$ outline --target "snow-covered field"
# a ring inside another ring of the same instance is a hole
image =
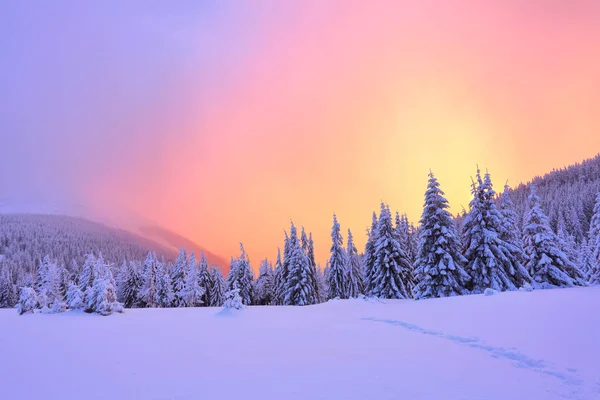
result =
[[[107,317],[72,312],[56,315],[19,315],[13,310],[0,310],[0,398],[9,400],[30,399],[329,399],[445,399],[600,399],[600,287],[504,293],[493,296],[478,295],[434,300],[377,302],[358,300],[335,301],[310,307],[251,307],[234,314],[224,315],[217,309],[141,309]]]

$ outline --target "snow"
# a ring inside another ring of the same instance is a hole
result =
[[[476,295],[424,300],[339,300],[308,307],[247,307],[224,318],[220,308],[135,309],[105,317],[76,312],[49,315],[37,313],[19,316],[14,309],[0,310],[0,386],[4,399],[207,399],[400,399],[423,400],[483,399],[490,400],[523,399],[600,399],[600,319],[598,315],[600,287],[564,289],[505,292],[490,296]]]

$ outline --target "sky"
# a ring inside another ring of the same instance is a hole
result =
[[[261,258],[274,258],[291,221],[314,233],[317,261],[326,264],[334,211],[344,232],[352,228],[359,249],[363,247],[372,212],[384,201],[416,223],[420,216],[429,169],[437,175],[454,212],[468,206],[470,183],[478,165],[489,171],[498,191],[506,181],[513,185],[600,152],[600,2],[593,0],[509,0],[498,2],[443,0],[327,0],[85,1],[3,2],[0,10],[0,199],[52,199],[85,204],[124,219],[135,214],[179,233],[224,257],[236,255],[242,240],[256,268]]]

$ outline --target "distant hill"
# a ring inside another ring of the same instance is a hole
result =
[[[597,193],[600,192],[600,154],[595,157],[573,165],[554,170],[543,176],[534,177],[530,182],[518,186],[512,192],[513,201],[521,218],[525,215],[528,208],[528,199],[531,185],[534,184],[542,202],[542,206],[550,218],[552,227],[556,231],[563,229],[579,243],[588,236],[589,226]]]
[[[81,218],[61,215],[43,214],[0,214],[0,261],[12,269],[19,269],[27,273],[33,272],[43,257],[47,255],[69,269],[75,269],[74,264],[82,266],[86,254],[92,252],[96,254],[101,253],[106,261],[118,266],[125,260],[143,260],[150,250],[155,251],[159,257],[163,257],[167,260],[174,260],[180,247],[185,247],[198,253],[203,249],[191,241],[162,228],[155,227],[143,228],[144,234],[138,234]],[[223,259],[205,250],[209,262],[224,267],[228,266]]]

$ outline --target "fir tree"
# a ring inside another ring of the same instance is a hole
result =
[[[143,277],[141,276],[139,267],[136,262],[131,261],[125,264],[126,269],[122,281],[122,285],[119,289],[120,294],[119,301],[127,308],[137,307],[138,305],[139,293],[141,292],[144,282]]]
[[[66,299],[67,305],[69,309],[76,310],[83,310],[85,307],[84,300],[84,296],[79,287],[72,282],[70,282],[67,292]]]
[[[509,257],[514,267],[514,274],[512,274],[512,280],[516,287],[520,288],[527,284],[530,285],[532,282],[532,278],[523,264],[525,261],[525,255],[518,225],[518,216],[514,209],[514,204],[511,199],[509,186],[505,185],[504,190],[499,200],[500,208],[500,224],[499,235],[500,239],[509,244],[507,248],[510,253]]]
[[[211,302],[210,297],[210,290],[211,282],[208,263],[203,250],[202,250],[200,261],[198,265],[198,274],[199,286],[204,289],[204,293],[201,299],[203,306],[210,306]]]
[[[169,271],[167,263],[160,263],[158,266],[157,271],[156,288],[155,301],[159,307],[164,308],[168,308],[173,306],[175,298],[173,291],[173,285]]]
[[[413,290],[414,299],[420,299],[436,297],[444,297],[468,294],[466,287],[470,278],[463,267],[467,261],[460,252],[460,244],[455,226],[448,208],[448,203],[435,176],[430,171],[422,216],[420,221],[421,227],[420,232],[419,249],[415,264],[416,284]]]
[[[15,288],[13,284],[12,276],[8,268],[0,264],[0,308],[9,308],[14,306],[17,302]]]
[[[94,270],[96,263],[96,259],[92,253],[88,253],[86,257],[85,261],[82,267],[79,276],[78,283],[79,289],[84,294],[88,287],[92,287],[94,278]]]
[[[202,305],[202,298],[204,294],[204,288],[201,288],[198,273],[198,267],[196,262],[194,253],[192,252],[190,256],[186,278],[185,293],[184,300],[187,307],[198,307]]]
[[[143,283],[141,289],[138,294],[138,303],[140,307],[150,308],[154,308],[158,307],[158,302],[156,301],[157,287],[157,279],[159,263],[154,252],[149,252],[143,266],[142,275],[142,279]]]
[[[315,298],[313,303],[316,304],[321,302],[321,290],[318,281],[317,272],[317,268],[315,260],[314,247],[314,242],[312,237],[312,233],[313,232],[309,233],[307,255],[311,269],[311,277],[314,294]]]
[[[174,302],[176,307],[185,307],[185,288],[187,275],[188,265],[188,259],[186,250],[183,248],[181,248],[178,256],[175,262],[173,269],[172,275],[173,291],[175,298]]]
[[[293,223],[291,225],[289,241],[289,255],[288,266],[289,270],[284,301],[284,305],[298,305],[300,306],[314,304],[315,298],[314,289],[312,285],[311,273],[311,269],[308,258],[299,241],[297,235],[297,231]]]
[[[397,239],[396,233],[392,225],[392,220],[389,208],[382,202],[380,217],[377,225],[377,229],[374,255],[375,257],[372,295],[379,298],[396,299],[403,299],[408,298],[412,295],[409,290],[411,283],[403,281],[403,277],[407,276],[410,269],[408,258]]]
[[[559,248],[558,239],[550,227],[548,218],[542,210],[540,205],[539,198],[536,194],[533,187],[530,196],[530,209],[527,215],[524,229],[525,249],[525,253],[528,259],[527,267],[534,282],[534,287],[558,287],[580,285],[584,285],[585,281],[582,273],[578,269]]]
[[[600,285],[600,191],[597,196],[590,225],[589,238],[589,244],[591,251],[591,267],[589,270],[589,282],[593,285]]]
[[[58,266],[55,263],[51,262],[49,256],[46,256],[40,265],[38,283],[38,299],[41,308],[51,308],[55,302],[62,302],[63,298],[60,291],[59,272]]]
[[[465,221],[464,234],[465,257],[467,258],[467,271],[472,278],[470,288],[472,293],[482,293],[487,287],[498,291],[511,290],[516,290],[520,282],[529,280],[526,276],[522,276],[523,270],[519,268],[520,264],[518,260],[518,248],[501,239],[501,215],[495,204],[495,192],[492,186],[490,175],[486,173],[483,182],[478,169],[476,177],[477,182],[473,182],[472,189],[473,198],[470,204],[470,211]]]
[[[240,310],[244,308],[242,297],[240,294],[240,290],[237,286],[237,281],[233,281],[232,286],[225,295],[225,301],[223,305],[224,309],[233,309]]]
[[[363,273],[361,264],[359,258],[357,249],[354,244],[353,237],[350,229],[348,229],[347,252],[346,250],[347,259],[346,263],[347,269],[346,267],[347,297],[350,298],[356,298],[364,292],[363,281]]]
[[[273,305],[282,305],[285,292],[285,279],[283,275],[283,267],[281,259],[281,252],[279,248],[278,248],[276,260],[274,270],[274,292]],[[287,234],[286,236],[286,242],[287,240]]]
[[[594,262],[592,248],[586,239],[584,238],[582,243],[579,248],[578,255],[578,265],[585,278],[589,281],[590,275],[594,267]]]
[[[21,290],[19,300],[17,304],[17,311],[19,315],[27,313],[33,313],[37,307],[38,301],[36,293],[34,289],[30,287],[22,287]]]
[[[378,223],[377,214],[373,211],[371,228],[367,231],[368,239],[366,243],[364,255],[364,283],[365,291],[368,296],[373,296],[375,287],[375,271],[376,251],[375,244],[377,240],[377,229]]]
[[[330,251],[331,255],[329,261],[328,286],[328,299],[340,298],[342,299],[347,298],[346,264],[346,256],[343,247],[343,239],[340,230],[340,225],[338,222],[335,213],[333,216],[333,226],[331,235],[332,241],[332,245]]]
[[[225,300],[225,288],[226,286],[224,278],[219,269],[214,266],[212,266],[210,270],[211,287],[210,288],[210,299],[212,307],[218,307],[222,306]]]
[[[93,296],[88,304],[88,308],[99,314],[104,316],[112,314],[114,312],[123,312],[122,304],[117,301],[116,295],[116,291],[110,277],[110,270],[106,275],[101,276],[94,280],[93,292]]]
[[[261,263],[260,268],[259,275],[257,279],[256,288],[256,305],[269,305],[272,303],[274,295],[274,276],[272,264],[265,258]]]
[[[245,305],[251,305],[252,301],[251,296],[252,274],[249,260],[242,243],[240,243],[241,255],[235,260],[233,260],[227,280],[227,289],[228,291],[232,290],[234,283],[235,283],[244,304]]]

